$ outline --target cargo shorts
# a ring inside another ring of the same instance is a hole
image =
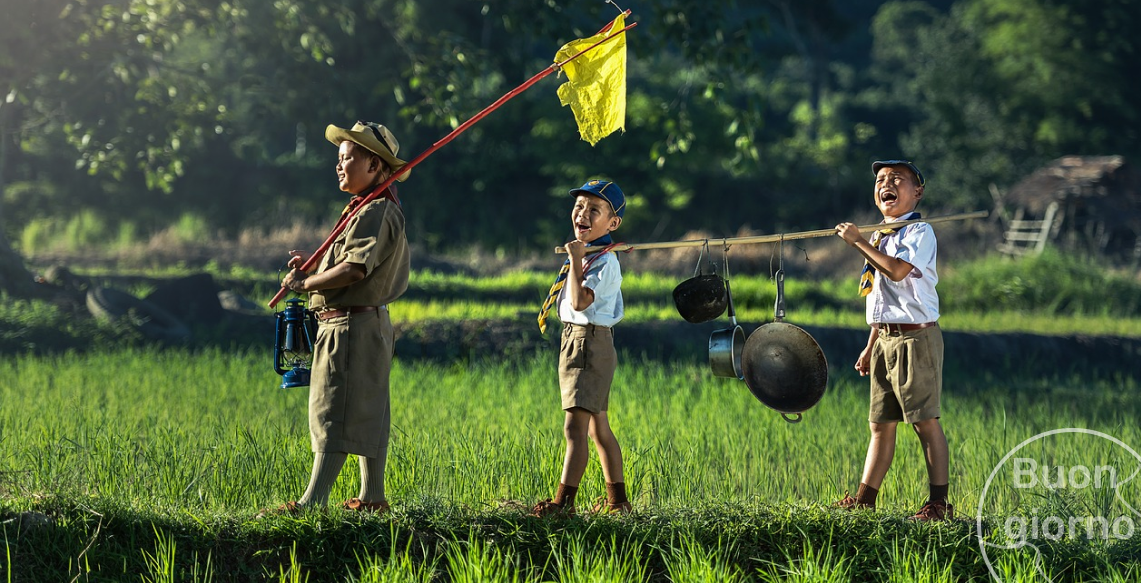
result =
[[[912,424],[929,419],[939,418],[941,414],[941,392],[944,345],[940,326],[934,326],[912,331],[881,331],[873,348],[870,360],[870,375],[871,381],[869,422],[882,423],[903,421]]]
[[[567,410],[578,407],[596,413],[607,411],[610,391],[617,364],[617,358],[612,329],[608,327],[589,325],[564,324],[560,345],[559,380],[562,398],[562,409]]]

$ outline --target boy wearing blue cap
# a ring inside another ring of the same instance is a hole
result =
[[[625,198],[617,184],[602,180],[591,180],[569,193],[576,198],[570,215],[575,239],[564,245],[569,256],[550,291],[538,318],[540,329],[545,332],[547,315],[553,304],[557,303],[559,319],[563,322],[559,363],[559,380],[565,414],[564,432],[567,443],[562,475],[555,497],[538,503],[532,511],[537,516],[575,514],[575,498],[589,458],[587,437],[593,440],[600,459],[606,484],[606,499],[595,505],[594,512],[629,512],[632,508],[625,491],[621,448],[610,427],[607,415],[609,394],[617,362],[611,327],[624,317],[624,308],[621,290],[622,275],[617,257],[606,248],[587,258],[586,248],[612,245],[610,233],[619,227],[624,216]]]
[[[943,361],[943,339],[937,323],[940,314],[936,270],[937,243],[930,224],[920,222],[892,229],[890,223],[921,218],[916,208],[922,198],[925,184],[922,174],[913,162],[902,160],[875,161],[871,167],[875,176],[874,199],[886,226],[874,233],[870,242],[864,239],[853,222],[836,225],[836,234],[858,250],[866,260],[860,283],[860,295],[866,297],[866,315],[870,330],[868,341],[854,366],[861,376],[870,376],[871,391],[869,421],[871,435],[861,482],[855,498],[847,495],[836,505],[845,508],[874,508],[877,495],[894,456],[898,422],[910,423],[921,443],[929,478],[929,499],[912,520],[952,520],[954,507],[947,502],[949,475],[949,454],[947,441],[939,420]]]

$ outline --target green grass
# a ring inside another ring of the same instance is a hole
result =
[[[93,348],[108,347],[141,341],[141,333],[128,326],[97,322],[94,318],[82,317],[78,318],[72,313],[57,306],[40,300],[11,299],[6,293],[0,293],[0,353],[32,353],[65,350],[88,350]]]
[[[940,323],[944,329],[954,331],[1007,333],[1016,332],[1051,335],[1100,335],[1135,337],[1141,335],[1141,317],[1131,317],[1037,314],[1014,311],[993,311],[989,312],[952,312],[940,317]],[[393,322],[403,324],[431,321],[491,320],[512,321],[529,326],[533,324],[538,311],[536,306],[524,303],[497,303],[466,301],[457,302],[408,300],[401,299],[389,307]],[[830,308],[800,309],[789,306],[785,321],[804,326],[866,329],[867,325],[863,311]],[[643,323],[667,321],[684,322],[671,302],[641,302],[626,306],[625,323]],[[742,308],[736,310],[738,323],[756,326],[773,321],[772,306]],[[716,321],[728,325],[728,315],[723,315]]]
[[[946,268],[939,285],[943,327],[949,330],[981,332],[1019,332],[1054,335],[1106,335],[1136,337],[1141,329],[1141,281],[1114,273],[1092,261],[1051,253],[1015,260],[999,257],[986,258]],[[420,272],[412,274],[410,293],[393,306],[394,321],[489,319],[530,322],[550,283],[550,273],[518,272],[483,278]],[[801,325],[852,328],[866,327],[862,300],[855,294],[856,280],[836,281],[786,280],[787,320]],[[656,274],[626,273],[623,282],[627,322],[682,321],[672,302],[672,290],[681,280]],[[772,320],[776,286],[764,275],[735,275],[732,283],[738,320],[743,323],[762,324]]]
[[[940,293],[949,313],[956,311],[1017,311],[1039,313],[1108,316],[1137,316],[1141,311],[1141,283],[1134,272],[1113,273],[1096,259],[1064,255],[1052,248],[1039,255],[1013,260],[998,255],[953,266],[945,271],[940,282]]]
[[[1041,255],[1016,259],[994,256],[942,266],[939,290],[944,318],[978,316],[980,321],[998,314],[1002,326],[1042,326],[1041,322],[1055,317],[1091,321],[1095,328],[1118,318],[1134,325],[1141,321],[1141,282],[1133,272],[1117,272],[1089,258],[1065,256],[1052,250]],[[409,292],[401,301],[412,320],[427,317],[509,317],[519,311],[532,312],[545,296],[555,273],[519,271],[481,277],[416,270],[411,275]],[[795,278],[786,279],[786,302],[790,318],[810,323],[813,319],[845,321],[855,318],[862,326],[863,300],[856,295],[856,277],[835,280],[812,281]],[[97,280],[109,278],[180,277],[203,271],[211,274],[225,287],[235,288],[261,305],[278,291],[278,274],[234,266],[223,269],[214,261],[201,270],[178,264],[162,270],[132,271],[87,270],[82,273]],[[679,318],[673,308],[672,289],[685,278],[652,273],[626,272],[622,285],[628,312],[632,319]],[[766,274],[734,274],[732,281],[735,303],[743,318],[762,321],[771,320],[776,287]]]
[[[308,451],[305,389],[280,391],[268,349],[149,349],[135,331],[97,323],[43,302],[3,300],[0,307],[0,456],[0,521],[4,539],[0,581],[952,581],[990,581],[973,527],[986,477],[1005,454],[1034,434],[1067,426],[1099,430],[1141,449],[1141,402],[1136,374],[1075,362],[1064,376],[1048,363],[1014,363],[998,369],[973,369],[961,362],[945,374],[943,423],[951,445],[952,499],[963,522],[924,526],[903,521],[926,497],[926,474],[916,439],[903,427],[877,512],[839,513],[828,504],[856,487],[866,447],[867,382],[849,371],[853,355],[834,355],[828,395],[793,426],[755,400],[743,383],[712,377],[702,358],[683,355],[669,362],[622,354],[609,416],[623,448],[628,487],[637,512],[629,517],[586,517],[564,522],[529,518],[519,508],[552,495],[560,474],[564,444],[553,353],[527,348],[487,359],[397,360],[392,376],[394,429],[387,484],[394,511],[390,516],[365,518],[332,511],[254,521],[258,509],[298,497],[305,487],[313,455]],[[1016,261],[992,258],[943,269],[944,328],[952,331],[1139,336],[1141,284],[1076,259],[1048,255]],[[408,328],[430,320],[512,322],[529,327],[552,274],[519,272],[484,278],[416,272],[407,296],[392,306],[393,320]],[[1122,542],[1068,539],[1044,546],[1042,570],[1062,581],[1132,581],[1141,576],[1140,534]],[[832,282],[787,281],[788,321],[809,326],[864,328],[854,279]],[[1117,509],[1111,495],[1078,499],[993,486],[985,512],[993,540],[1002,541],[1002,514],[1026,507],[1075,514],[1078,502]],[[670,296],[679,279],[652,274],[626,273],[627,323],[680,321]],[[771,321],[774,287],[766,276],[733,276],[738,317],[745,326]],[[1091,439],[1029,445],[1025,451],[1044,459],[1122,460],[1109,443]],[[276,293],[276,275],[211,266],[216,279],[260,302]],[[1004,581],[1038,581],[1032,552],[999,552],[995,564]],[[164,273],[101,274],[142,295],[151,276],[180,277],[196,271],[177,265]],[[584,506],[603,493],[601,472],[593,459],[578,495]],[[357,495],[357,464],[350,462],[333,492],[333,500]],[[1122,492],[1137,501],[1137,485]]]
[[[16,513],[32,510],[56,521],[6,544],[9,573],[48,568],[49,580],[67,580],[86,571],[96,580],[160,580],[172,571],[213,573],[213,580],[380,580],[391,564],[401,580],[423,580],[429,571],[446,580],[551,580],[586,574],[578,580],[665,580],[672,571],[708,581],[711,573],[751,580],[822,581],[841,571],[853,580],[880,581],[889,576],[986,580],[971,521],[947,525],[910,525],[902,521],[926,496],[926,476],[915,438],[903,429],[877,513],[840,514],[827,506],[857,483],[866,444],[866,383],[843,372],[834,372],[828,393],[800,425],[790,425],[756,401],[741,382],[713,378],[701,363],[661,363],[624,356],[615,383],[610,419],[624,449],[628,487],[638,513],[629,518],[576,519],[566,523],[526,518],[504,500],[528,504],[551,495],[558,481],[564,445],[553,354],[507,361],[397,362],[392,376],[394,433],[387,481],[394,517],[363,520],[337,512],[255,521],[255,511],[301,495],[310,467],[303,390],[279,390],[266,353],[124,350],[80,355],[15,357],[0,363],[1,514],[9,542],[14,539]],[[943,420],[952,449],[952,496],[961,516],[972,518],[985,478],[1006,452],[1033,434],[1062,426],[1102,430],[1128,443],[1141,444],[1141,399],[1134,379],[1090,381],[1083,377],[1008,379],[1003,371],[948,375]],[[1136,538],[1123,549],[1070,541],[1049,550],[1053,568],[1075,580],[1094,580],[1097,573],[1126,573],[1139,546]],[[593,460],[578,496],[587,503],[603,493],[600,470]],[[1053,453],[1109,459],[1113,449],[1091,441]],[[356,464],[350,462],[333,492],[334,501],[356,495]],[[1017,493],[1007,489],[1001,502],[1010,504]],[[907,562],[916,555],[933,557],[932,562]]]

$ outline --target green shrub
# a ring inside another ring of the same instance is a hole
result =
[[[1141,314],[1141,283],[1124,276],[1116,275],[1108,268],[1089,258],[1062,254],[1055,250],[1048,250],[1040,255],[1013,259],[995,256],[959,265],[946,273],[938,287],[944,311],[1023,311],[1044,314],[1066,315],[1070,314],[1132,316]]]
[[[138,227],[134,222],[124,221],[118,225],[117,234],[113,243],[112,248],[120,250],[130,249],[133,246],[139,243],[141,239],[139,233]]]
[[[111,239],[110,228],[105,220],[89,210],[82,210],[76,215],[68,219],[64,229],[64,234],[62,243],[68,251],[77,251],[95,245],[105,244]]]
[[[200,242],[210,240],[211,236],[211,230],[209,225],[205,219],[198,215],[188,213],[184,213],[179,217],[178,221],[168,229],[177,241],[188,243]]]
[[[123,236],[121,232],[117,232],[101,217],[89,210],[82,210],[78,214],[68,217],[49,217],[32,219],[22,230],[19,239],[21,252],[28,255],[49,251],[60,251],[75,252],[103,246]]]
[[[0,354],[52,352],[70,350],[85,350],[99,346],[113,346],[137,344],[143,340],[139,332],[124,324],[104,323],[93,318],[81,317],[42,300],[25,300],[13,299],[5,293],[0,293]]]
[[[38,218],[30,221],[21,231],[18,240],[18,250],[27,255],[33,255],[44,248],[50,241],[51,227],[54,221],[46,218]]]

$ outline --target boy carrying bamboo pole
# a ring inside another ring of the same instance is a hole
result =
[[[631,508],[625,489],[621,448],[610,427],[607,414],[610,389],[617,363],[611,327],[625,316],[621,289],[622,275],[617,256],[605,249],[584,261],[587,246],[611,245],[610,233],[618,228],[624,215],[625,198],[617,184],[603,180],[592,180],[569,193],[576,198],[570,215],[576,239],[566,244],[568,258],[550,291],[538,318],[540,329],[545,332],[547,313],[557,301],[559,318],[563,323],[559,363],[559,380],[565,414],[564,433],[567,444],[561,480],[554,498],[539,502],[531,512],[536,516],[569,516],[575,514],[575,498],[589,458],[588,437],[593,440],[600,459],[606,484],[606,498],[593,507],[594,512],[630,512]]]
[[[859,251],[866,260],[860,283],[860,294],[866,297],[866,315],[870,330],[868,341],[854,366],[861,376],[870,376],[871,389],[869,419],[871,435],[861,481],[855,497],[847,495],[835,505],[844,508],[874,508],[880,487],[894,457],[897,425],[901,421],[911,424],[921,443],[929,478],[929,499],[912,519],[925,521],[953,519],[953,506],[947,502],[949,475],[949,454],[947,441],[939,420],[943,361],[943,338],[937,322],[939,317],[936,263],[937,243],[930,225],[922,222],[891,229],[891,222],[920,218],[915,209],[922,198],[925,184],[922,174],[913,162],[902,160],[875,161],[871,166],[875,175],[874,200],[884,219],[885,228],[875,232],[870,241],[863,239],[857,226],[849,222],[836,225],[836,234]]]

